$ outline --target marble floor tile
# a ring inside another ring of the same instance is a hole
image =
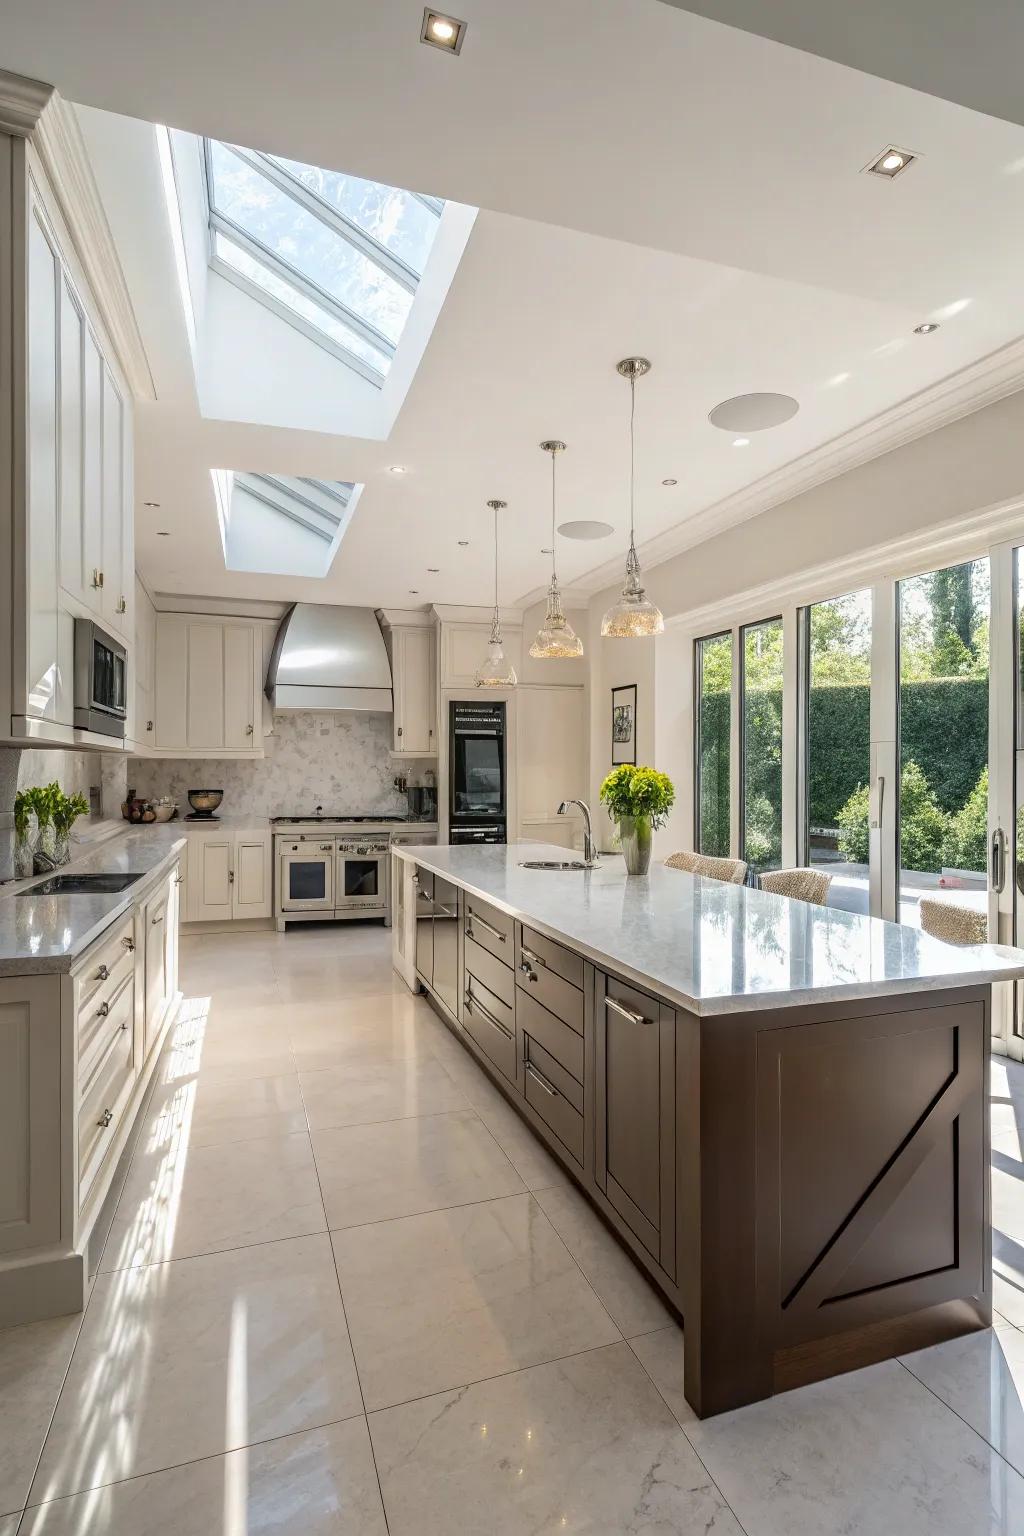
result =
[[[0,1331],[0,1515],[21,1510],[27,1499],[35,1468],[79,1331],[81,1317],[77,1315],[18,1326]]]
[[[630,1339],[631,1347],[680,1424],[687,1425],[696,1420],[696,1415],[686,1400],[684,1390],[683,1330],[679,1325],[673,1323],[668,1326]]]
[[[386,1536],[386,1526],[366,1422],[362,1416],[114,1484],[31,1508],[26,1516],[20,1536],[141,1536],[255,1536],[259,1533],[293,1533],[297,1536]]]
[[[372,1062],[354,1060],[343,1067],[301,1073],[299,1081],[310,1130],[433,1114],[468,1108],[468,1102],[439,1061],[431,1057],[414,1057]]]
[[[527,1533],[585,1533],[589,1536],[707,1536],[742,1536],[742,1532],[684,1435],[626,1345],[618,1344],[371,1414],[369,1423],[391,1536],[523,1536]]]
[[[18,1512],[5,1517],[0,1517],[0,1536],[18,1536],[18,1532],[21,1521],[21,1514]]]
[[[384,1407],[522,1367],[618,1341],[619,1333],[532,1195],[522,1195],[336,1232],[333,1237],[343,1298],[367,1410]]]
[[[309,1136],[304,1133],[199,1147],[189,1146],[187,1110],[178,1121],[172,1117],[181,1107],[172,1099],[166,1118],[155,1120],[150,1138],[137,1147],[105,1247],[101,1267],[105,1272],[325,1231],[326,1223]]]
[[[313,1147],[329,1224],[332,1229],[379,1221],[521,1192],[524,1186],[518,1174],[476,1115],[466,1111],[314,1132]]]
[[[428,1058],[433,1056],[430,1038],[420,1027],[420,1009],[412,998],[388,995],[369,998],[362,1003],[298,1004],[287,1013],[288,1039],[297,1068],[304,1071],[324,1070],[362,1061],[368,1062],[403,1060],[413,1056]]]
[[[204,1081],[224,1082],[293,1074],[296,1066],[284,1027],[278,1022],[274,1024],[233,1027],[222,1031],[214,1029],[191,1032],[176,1026],[158,1070],[160,1081],[165,1083],[199,1075]]]
[[[687,1426],[687,1434],[746,1531],[754,1536],[819,1536],[835,1532],[872,1536],[1004,1536],[1024,1530],[1024,1479],[896,1360],[887,1362]]]
[[[902,1357],[906,1368],[1024,1474],[1024,1334],[1011,1325],[975,1333]]]
[[[459,1082],[483,1123],[510,1160],[527,1187],[534,1190],[570,1184],[570,1176],[552,1155],[546,1151],[532,1131],[492,1085],[484,1079],[486,1093],[466,1087]]]
[[[319,1235],[98,1276],[29,1501],[39,1502],[361,1414],[362,1406],[329,1238]]]
[[[187,1143],[192,1148],[267,1137],[303,1133],[308,1128],[297,1074],[290,1073],[271,1077],[221,1081],[183,1077],[172,1083],[158,1086],[150,1106],[144,1136],[159,1136],[157,1121],[187,1123]]]
[[[672,1315],[638,1267],[583,1196],[567,1185],[538,1190],[536,1198],[623,1335],[627,1338],[661,1328],[672,1320]]]
[[[376,957],[353,956],[337,961],[312,962],[305,972],[295,967],[276,968],[277,987],[283,1001],[312,1000],[342,996],[349,998],[392,994],[409,996],[405,985],[390,966],[382,964]]]

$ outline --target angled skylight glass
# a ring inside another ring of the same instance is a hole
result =
[[[210,260],[215,268],[379,386],[385,380],[438,228],[442,203],[411,192],[215,140],[205,140],[204,147],[212,243]]]
[[[353,513],[361,488],[353,483],[245,472],[213,471],[227,569],[254,573],[320,577],[326,576]]]

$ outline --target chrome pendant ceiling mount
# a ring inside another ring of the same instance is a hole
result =
[[[537,659],[579,658],[583,655],[582,641],[574,632],[565,615],[557,576],[555,546],[556,542],[556,465],[558,454],[565,451],[566,444],[559,440],[544,440],[539,447],[551,456],[552,475],[551,530],[552,569],[544,622],[530,648],[530,656]]]
[[[630,538],[626,564],[626,578],[620,597],[604,615],[601,627],[601,636],[616,638],[635,638],[652,636],[664,632],[664,620],[661,611],[647,599],[641,580],[640,566],[635,547],[635,381],[648,373],[652,365],[648,359],[640,357],[625,358],[617,364],[617,372],[629,381],[631,394],[630,413]]]
[[[507,507],[507,503],[499,499],[491,499],[486,503],[494,515],[494,569],[495,581],[494,604],[490,638],[487,649],[487,655],[475,674],[475,685],[480,688],[514,688],[518,681],[516,672],[510,658],[505,654],[501,632],[498,592],[498,514]]]

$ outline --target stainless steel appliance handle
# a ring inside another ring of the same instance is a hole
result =
[[[477,914],[468,907],[467,912],[467,924],[476,924],[486,931],[499,942],[505,943],[507,936]],[[467,936],[474,937],[467,926]]]
[[[1002,828],[997,828],[993,834],[991,842],[990,883],[994,892],[1001,893],[1004,889],[1006,873],[1006,854],[1007,840]]]
[[[536,1068],[530,1061],[525,1062],[525,1071],[549,1096],[556,1097],[560,1096],[558,1091]]]
[[[614,1012],[631,1022],[640,1025],[650,1025],[653,1021],[642,1014],[628,1008],[610,996],[605,996],[605,1008]]]
[[[465,995],[465,1003],[482,1017],[505,1037],[510,1042],[514,1040],[514,1033],[503,1024],[476,998],[471,989],[467,988]]]

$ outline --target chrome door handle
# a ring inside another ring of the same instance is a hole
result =
[[[467,924],[477,924],[501,943],[505,943],[507,936],[470,909],[467,913]],[[467,936],[474,937],[467,925]]]
[[[650,1025],[653,1021],[642,1014],[628,1008],[610,996],[605,996],[605,1010],[611,1010],[634,1024],[643,1025]]]
[[[992,835],[991,846],[990,882],[993,892],[1000,893],[1004,890],[1006,871],[1006,836],[1001,827],[997,828]]]
[[[556,1097],[560,1096],[558,1091],[536,1068],[531,1062],[525,1061],[525,1071],[549,1096]]]
[[[877,805],[875,817],[871,820],[870,824],[873,829],[879,829],[883,826],[885,791],[885,775],[879,775],[877,781]]]
[[[125,614],[127,610],[127,603],[125,597],[121,596],[118,603],[117,610],[118,614]]]
[[[514,1033],[503,1024],[476,998],[471,989],[467,989],[465,996],[465,1004],[479,1014],[510,1042],[514,1040]]]

